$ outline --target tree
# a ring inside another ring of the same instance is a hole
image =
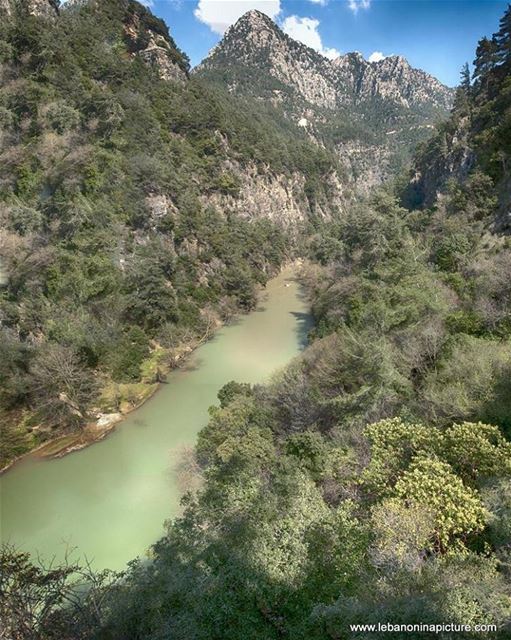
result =
[[[494,70],[498,60],[497,53],[498,49],[498,45],[495,37],[488,39],[487,37],[483,37],[479,42],[476,51],[476,57],[474,61],[474,71],[473,76],[474,80],[483,91],[487,89],[490,73]]]
[[[168,321],[177,321],[178,313],[176,293],[169,279],[169,267],[166,260],[157,254],[152,256],[147,252],[140,257],[132,266],[128,276],[126,284],[128,297],[127,302],[126,315],[128,319],[146,329],[149,334],[153,333]]]
[[[371,561],[378,568],[388,572],[393,572],[402,570],[413,571],[418,570],[425,560],[427,553],[432,549],[432,532],[434,528],[434,512],[426,505],[411,501],[405,502],[393,499],[387,499],[374,506],[371,512],[371,521],[374,538],[370,550]]]
[[[4,543],[0,548],[0,618],[2,622],[0,637],[12,640],[60,640],[64,638],[72,638],[76,640],[84,640],[98,629],[105,610],[105,587],[113,585],[117,575],[108,571],[94,573],[88,566],[80,567],[67,561],[57,566],[47,566],[33,563],[28,553],[22,552]]]
[[[33,405],[38,415],[52,426],[66,424],[80,425],[85,422],[90,405],[97,393],[97,382],[92,372],[83,368],[75,352],[70,348],[54,343],[47,343],[37,354],[30,369],[31,385],[31,397]]]
[[[471,75],[468,63],[465,63],[461,69],[460,78],[460,83],[456,90],[454,102],[453,111],[456,115],[463,116],[470,115],[472,108],[472,96]]]
[[[498,63],[505,71],[511,67],[511,5],[508,6],[501,19],[500,18],[499,29],[495,37],[496,45],[496,59]]]
[[[237,396],[252,396],[252,390],[250,384],[246,383],[241,383],[234,381],[230,381],[223,386],[219,391],[217,395],[220,402],[220,407],[223,408],[227,407]]]
[[[397,482],[393,492],[396,498],[400,500],[405,504],[419,504],[425,509],[431,510],[433,517],[433,529],[431,533],[433,537],[435,550],[442,553],[446,552],[450,546],[465,542],[469,534],[480,532],[484,529],[488,515],[478,494],[472,489],[464,485],[461,479],[455,475],[451,466],[439,460],[418,455]]]

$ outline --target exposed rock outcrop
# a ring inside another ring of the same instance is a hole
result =
[[[251,81],[236,73],[236,68],[244,67],[252,75],[255,70],[266,73],[273,79],[275,86],[280,83],[289,96],[299,97],[312,105],[332,109],[338,106],[379,98],[412,110],[424,104],[430,108],[449,109],[452,103],[453,91],[425,72],[411,67],[402,56],[391,56],[377,62],[368,62],[357,52],[346,54],[331,61],[308,47],[291,39],[267,16],[255,9],[245,14],[226,33],[223,39],[194,71],[200,75],[210,75],[222,72],[224,79],[232,90],[249,87]],[[258,93],[265,87],[251,85],[251,91]],[[272,83],[265,82],[267,89]]]
[[[236,169],[240,182],[240,187],[236,194],[228,194],[216,192],[202,198],[205,204],[216,206],[220,211],[236,213],[247,218],[260,218],[264,217],[288,225],[293,225],[305,218],[305,211],[308,207],[303,196],[304,177],[298,174],[288,176],[276,175],[269,172],[261,175],[255,166]]]
[[[12,16],[16,10],[19,10],[26,14],[40,17],[55,18],[58,14],[60,4],[59,0],[0,0],[0,12],[2,12],[8,16]]]
[[[3,12],[3,14],[9,16],[12,14],[13,8],[12,1],[10,0],[0,0],[0,16]]]
[[[137,2],[132,2],[128,0],[118,0],[119,9],[123,15],[124,37],[125,43],[130,54],[134,57],[138,57],[155,70],[162,79],[169,81],[185,82],[188,77],[189,62],[185,54],[178,49],[166,25],[163,21],[152,14],[148,8]],[[68,0],[64,6],[66,11],[78,10],[85,5],[94,6],[99,10],[102,6],[102,0]],[[50,2],[53,0],[27,0],[31,2]]]
[[[307,132],[310,138],[320,146],[334,149],[357,191],[362,192],[384,181],[409,158],[417,143],[429,137],[432,124],[439,118],[445,116],[452,103],[453,91],[425,72],[411,67],[401,56],[392,56],[377,62],[367,62],[360,53],[350,53],[331,60],[286,35],[271,19],[259,11],[253,10],[245,14],[226,33],[223,39],[193,73],[225,87],[234,94],[269,101],[279,113]]]
[[[149,10],[139,4],[132,3],[126,12],[124,21],[125,39],[131,54],[139,57],[150,66],[154,68],[162,79],[180,82],[186,82],[188,75],[188,60],[177,48],[164,22],[152,15]]]
[[[447,183],[451,180],[461,183],[465,181],[476,162],[476,157],[469,140],[470,129],[468,119],[464,118],[458,124],[454,133],[450,135],[440,132],[432,139],[423,153],[416,156],[413,167],[413,173],[408,190],[408,198],[411,205],[432,206],[446,188]]]

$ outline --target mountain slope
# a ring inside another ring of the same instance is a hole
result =
[[[286,258],[289,244],[283,226],[296,234],[300,225],[337,212],[340,188],[329,154],[312,145],[299,128],[268,126],[262,110],[188,77],[186,57],[175,46],[165,25],[143,6],[130,0],[96,0],[75,3],[57,13],[52,2],[29,0],[9,4],[8,19],[0,22],[0,247],[0,421],[6,425],[2,463],[46,439],[69,429],[78,434],[102,412],[114,413],[136,403],[153,388],[160,368],[184,347],[209,332],[218,321],[254,304],[256,291]]]
[[[430,109],[448,109],[452,101],[452,91],[423,71],[414,69],[401,56],[392,56],[377,62],[367,62],[359,53],[350,53],[331,61],[305,45],[289,37],[267,16],[255,9],[246,13],[226,33],[222,40],[195,70],[197,74],[220,78],[227,83],[230,91],[248,93],[260,97],[263,93],[278,98],[279,85],[288,96],[298,96],[311,105],[333,109],[344,104],[355,104],[377,97],[414,110],[423,105]],[[263,79],[262,85],[253,81]]]
[[[465,199],[470,200],[485,198],[489,204],[494,197],[493,219],[499,229],[511,230],[511,170],[509,164],[511,149],[511,57],[509,53],[509,40],[511,36],[511,12],[509,8],[501,20],[499,31],[490,38],[482,38],[477,48],[472,79],[467,66],[462,75],[462,83],[458,89],[453,111],[448,120],[438,126],[434,136],[421,148],[414,160],[412,176],[407,196],[409,204],[429,207],[435,204],[436,200],[456,184]],[[488,211],[493,208],[488,204]]]
[[[403,57],[395,56],[373,63],[366,62],[359,53],[351,53],[331,61],[288,36],[260,11],[250,11],[228,30],[223,39],[193,72],[197,76],[224,87],[232,94],[247,96],[271,104],[277,112],[305,129],[318,144],[334,149],[347,169],[352,181],[364,187],[383,181],[408,159],[417,142],[426,138],[435,122],[446,114],[452,103],[453,91],[424,72],[412,68]]]

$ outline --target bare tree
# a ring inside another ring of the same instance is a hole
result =
[[[97,383],[92,372],[83,367],[74,351],[70,348],[59,344],[50,343],[41,349],[31,369],[32,387],[32,398],[37,410],[42,418],[54,424],[70,423],[77,425],[83,423],[86,417],[88,407],[95,396],[97,391]]]

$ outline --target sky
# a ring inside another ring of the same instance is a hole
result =
[[[460,69],[465,62],[472,63],[478,40],[485,35],[489,36],[497,30],[499,21],[508,4],[506,0],[144,0],[154,13],[165,20],[178,46],[188,54],[194,67],[221,38],[226,29],[248,10],[258,9],[267,14],[292,37],[305,43],[329,58],[352,51],[360,51],[367,59],[374,60],[390,55],[402,55],[415,67],[423,69],[449,86],[455,86],[458,82]]]

